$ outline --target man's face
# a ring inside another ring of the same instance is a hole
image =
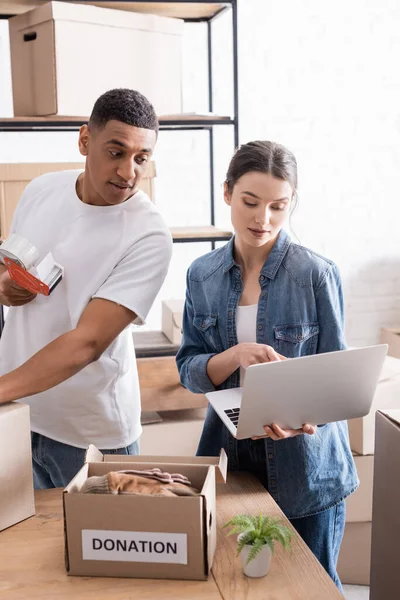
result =
[[[145,171],[154,149],[157,137],[156,132],[152,130],[135,127],[116,120],[110,120],[103,128],[93,127],[89,130],[85,124],[81,129],[79,139],[79,148],[82,155],[86,156],[86,166],[84,178],[84,201],[90,204],[105,206],[121,204],[131,197],[137,190],[140,181]]]

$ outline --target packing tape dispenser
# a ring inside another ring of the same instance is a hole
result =
[[[64,272],[63,267],[54,261],[52,254],[49,252],[40,263],[36,265],[39,257],[39,253],[35,246],[18,234],[13,233],[0,245],[0,259],[7,268],[10,278],[20,286],[35,294],[39,293],[48,296],[62,279]]]

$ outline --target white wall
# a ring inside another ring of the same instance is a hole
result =
[[[398,233],[400,218],[400,70],[397,63],[400,55],[400,4],[395,0],[351,0],[337,0],[333,5],[317,0],[281,0],[277,2],[239,0],[240,115],[241,121],[240,136],[242,143],[251,139],[271,139],[286,144],[295,152],[299,164],[300,206],[293,220],[293,228],[302,243],[335,260],[341,269],[345,285],[348,341],[353,344],[373,343],[378,340],[380,325],[400,323],[400,245]],[[161,133],[155,157],[157,167],[156,200],[169,225],[199,224],[209,222],[209,202],[207,133]],[[80,160],[76,147],[76,133],[0,133],[0,162]],[[207,87],[204,36],[206,27],[189,25],[185,34],[185,110],[207,110]],[[160,301],[162,297],[176,297],[184,294],[185,272],[192,259],[210,248],[208,244],[175,245],[172,268],[148,321],[149,328],[160,328]],[[229,113],[232,84],[230,77],[231,39],[221,32],[229,22],[228,16],[216,22],[216,110]],[[226,226],[229,222],[229,214],[222,201],[222,183],[232,147],[232,132],[220,126],[217,132],[217,225]],[[0,21],[0,115],[8,116],[12,110],[6,22]]]
[[[400,133],[400,3],[396,0],[361,0],[326,2],[318,0],[281,0],[277,2],[253,1],[240,3],[240,76],[241,142],[256,138],[273,139],[289,146],[295,153],[299,162],[300,205],[293,222],[294,230],[302,243],[333,259],[339,264],[345,284],[348,340],[354,344],[373,343],[378,339],[380,326],[385,323],[400,324]]]

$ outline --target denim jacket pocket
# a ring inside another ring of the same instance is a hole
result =
[[[217,315],[195,315],[193,319],[193,325],[202,335],[206,352],[215,352],[219,353],[223,351],[222,343],[217,323],[218,320]]]
[[[306,323],[304,324],[294,324],[278,326],[274,327],[274,336],[275,342],[274,347],[276,351],[285,356],[290,358],[308,355],[316,353],[318,340],[319,328],[318,323]]]

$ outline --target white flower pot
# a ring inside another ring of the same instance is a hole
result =
[[[244,546],[240,553],[240,557],[242,562],[243,571],[246,576],[256,578],[266,576],[269,572],[272,556],[272,552],[268,545],[264,545],[263,547],[254,559],[247,563],[247,560],[253,546],[249,544]],[[238,540],[239,540],[242,534],[238,536]]]

